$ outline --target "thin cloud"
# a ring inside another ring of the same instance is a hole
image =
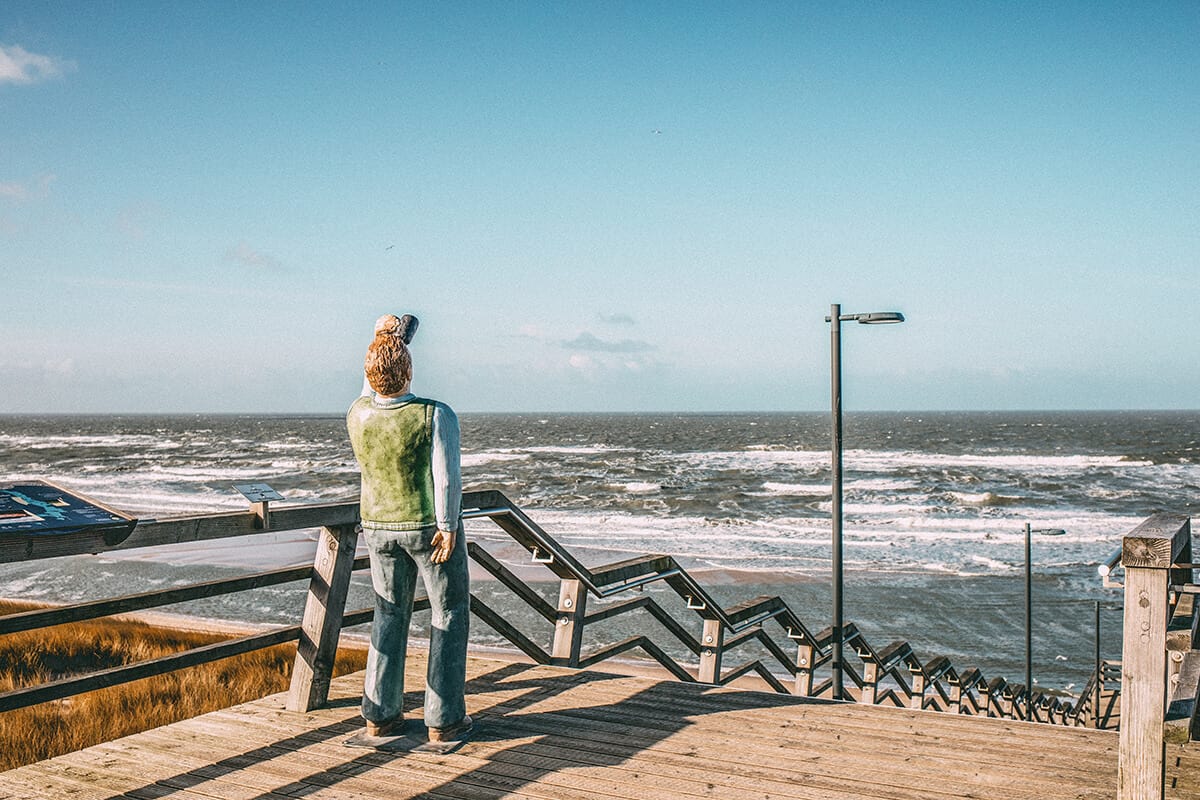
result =
[[[43,198],[48,195],[50,186],[57,177],[52,174],[46,174],[30,182],[11,181],[7,182],[0,182],[0,198],[5,198],[20,203],[36,198]]]
[[[601,312],[598,316],[601,322],[613,325],[635,325],[636,321],[632,316],[626,313],[616,312],[607,314]]]
[[[254,249],[247,243],[243,241],[226,251],[225,256],[226,260],[255,270],[271,272],[282,272],[286,271],[283,264],[277,259],[270,255]]]
[[[562,342],[562,347],[573,350],[616,353],[628,353],[643,352],[655,349],[653,345],[645,341],[628,339],[611,341],[601,339],[588,332],[582,332],[574,339]]]
[[[61,77],[64,73],[75,69],[75,62],[59,59],[49,56],[29,52],[19,45],[4,46],[0,44],[0,84],[7,83],[27,85]]]

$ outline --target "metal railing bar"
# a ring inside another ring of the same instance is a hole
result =
[[[553,554],[553,561],[546,564],[559,578],[580,580],[592,593],[598,593],[598,589],[591,580],[590,572],[568,552],[518,508],[510,503],[506,506],[486,509],[489,518],[529,551],[539,550]],[[492,493],[502,498],[500,493]]]
[[[464,520],[470,519],[487,518],[506,513],[509,509],[506,507],[497,506],[485,508],[469,509],[464,508],[461,515]]]
[[[776,617],[783,613],[784,608],[776,608],[776,609],[764,611],[759,614],[739,623],[733,627],[733,630],[738,631],[761,625],[767,621]]]
[[[760,660],[753,660],[731,670],[721,678],[721,685],[726,685],[751,672],[755,673],[770,686],[776,692],[782,694],[790,694],[788,689]]]
[[[766,633],[760,626],[759,628],[745,632],[725,641],[723,650],[729,651],[747,642],[754,640],[760,644],[794,677],[799,670],[794,660],[786,655],[782,650]]]
[[[483,548],[474,542],[468,542],[468,554],[479,564],[535,611],[548,621],[554,623],[557,619],[556,609],[547,601],[502,564]]]
[[[675,567],[665,571],[651,575],[644,576],[633,580],[627,581],[617,585],[608,587],[596,593],[600,598],[607,598],[628,590],[633,589],[661,580],[665,580],[680,574],[683,572],[681,568]]]
[[[619,582],[625,583],[648,574],[662,573],[672,569],[677,566],[673,558],[660,554],[639,556],[621,561],[604,565],[590,570],[592,581],[597,587],[607,587],[611,584]]]
[[[542,664],[548,664],[551,660],[550,654],[545,651],[477,597],[473,593],[470,597],[470,610],[483,621],[537,663]]]
[[[583,624],[602,621],[639,608],[644,608],[672,634],[694,654],[698,655],[701,650],[700,643],[652,598],[643,596],[624,601],[607,606],[586,616]]]
[[[642,596],[610,604],[587,614],[582,622],[586,625],[606,620],[619,615],[645,607],[653,600],[648,597]]]
[[[758,637],[759,641],[792,676],[795,676],[799,670],[795,662],[795,656],[789,657],[765,632],[760,630]]]
[[[296,640],[300,637],[301,625],[295,625],[268,632],[216,643],[149,660],[111,668],[35,686],[14,690],[0,695],[0,712],[8,711],[163,674],[177,670],[230,657]]]
[[[645,636],[635,636],[601,650],[585,658],[580,660],[580,667],[591,666],[626,651],[639,647],[682,682],[696,682],[695,677],[668,655],[659,647]]]

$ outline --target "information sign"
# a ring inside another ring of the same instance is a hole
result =
[[[82,532],[131,533],[138,520],[44,481],[21,481],[0,484],[0,535],[58,535]]]

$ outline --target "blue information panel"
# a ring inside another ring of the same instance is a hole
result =
[[[58,535],[88,531],[129,534],[133,529],[137,520],[43,481],[23,481],[0,484],[0,537],[7,535]]]

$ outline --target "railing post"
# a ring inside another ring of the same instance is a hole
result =
[[[557,620],[551,654],[551,664],[562,666],[578,667],[580,658],[587,594],[587,589],[579,579],[563,579],[560,583],[560,591],[557,610]]]
[[[358,538],[355,524],[322,528],[317,546],[312,577],[306,603],[286,707],[290,711],[305,712],[323,705],[327,700]]]
[[[864,661],[863,670],[863,684],[859,699],[859,703],[864,704],[874,704],[876,700],[877,688],[879,676],[879,664],[873,659],[868,659]]]
[[[1190,521],[1186,516],[1159,514],[1150,518],[1123,539],[1121,560],[1125,570],[1121,708],[1119,743],[1118,800],[1162,800],[1164,789],[1164,725],[1167,700],[1167,656],[1166,647],[1171,566],[1190,544]]]
[[[925,706],[925,702],[928,686],[928,681],[924,670],[917,669],[909,671],[913,679],[912,692],[910,699],[910,708],[917,710],[923,710]]]
[[[724,627],[719,620],[705,618],[703,626],[699,666],[697,679],[699,683],[714,684],[720,684],[722,655],[724,634]]]
[[[807,637],[798,647],[796,664],[797,670],[793,687],[793,694],[800,696],[808,696],[812,694],[815,663],[815,647],[807,641]]]

